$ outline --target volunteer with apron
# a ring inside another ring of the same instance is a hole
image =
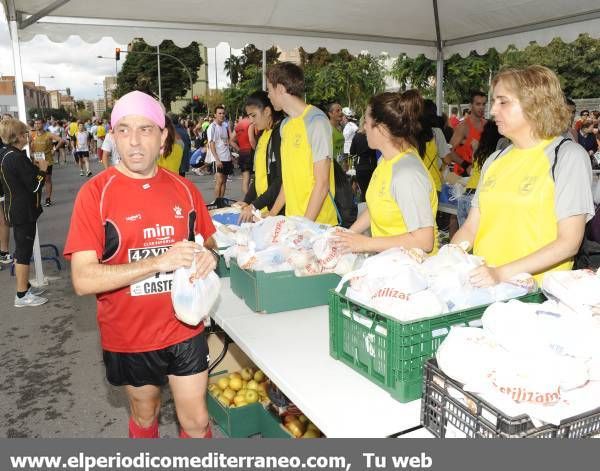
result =
[[[254,180],[245,196],[244,201],[240,203],[242,207],[240,222],[253,222],[253,211],[260,210],[268,212],[275,202],[280,191],[282,182],[281,169],[281,158],[280,149],[281,139],[279,131],[279,127],[283,114],[275,110],[265,91],[257,91],[247,97],[245,108],[251,122],[255,129],[262,132],[257,143],[254,156]]]
[[[365,117],[365,126],[369,147],[381,150],[383,157],[373,174],[366,193],[367,208],[350,228],[350,232],[339,232],[336,244],[344,251],[359,252],[380,252],[393,247],[419,248],[427,252],[435,252],[437,248],[435,218],[438,203],[435,185],[417,150],[417,137],[422,129],[420,119],[423,109],[423,99],[416,90],[410,90],[401,94],[387,92],[374,97],[370,100]],[[361,234],[370,227],[371,237]]]
[[[466,222],[453,238],[452,243],[467,241],[473,246],[473,253],[484,258],[487,263],[471,272],[471,281],[475,286],[486,287],[508,280],[515,275],[523,272],[533,274],[539,282],[547,271],[571,269],[583,237],[585,224],[595,214],[591,190],[592,176],[589,158],[581,146],[560,136],[569,125],[570,115],[558,79],[552,71],[542,66],[531,66],[524,69],[510,69],[500,72],[492,82],[494,103],[492,109],[500,133],[512,141],[512,145],[491,155],[482,167],[480,180]]]

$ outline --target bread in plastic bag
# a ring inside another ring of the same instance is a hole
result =
[[[191,267],[180,267],[174,271],[171,295],[172,302],[175,312],[175,316],[182,322],[191,326],[195,326],[208,317],[220,293],[220,280],[214,271],[210,272],[205,279],[199,279],[193,278],[196,269],[194,260]],[[197,244],[203,245],[203,237],[197,234],[196,239]]]

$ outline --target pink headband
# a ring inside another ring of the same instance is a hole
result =
[[[128,115],[136,115],[145,117],[152,121],[162,129],[165,127],[165,118],[164,111],[160,103],[151,96],[139,91],[133,91],[122,96],[115,104],[111,114],[111,127],[115,128],[119,120]]]

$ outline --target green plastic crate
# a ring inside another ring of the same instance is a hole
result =
[[[216,269],[215,270],[216,274],[221,278],[225,278],[230,277],[230,269],[226,264],[225,260],[222,254],[220,254]]]
[[[230,265],[230,285],[233,292],[245,301],[248,306],[256,312],[272,313],[312,307],[322,305],[327,305],[329,300],[329,290],[335,288],[340,281],[340,277],[335,274],[327,274],[303,277],[296,277],[293,271],[270,273],[242,270],[232,258]]]
[[[261,423],[263,407],[261,403],[254,403],[241,407],[236,407],[230,408],[224,406],[209,393],[207,392],[206,399],[209,415],[214,421],[226,436],[233,438],[244,438],[259,434],[261,431]],[[216,381],[224,375],[227,376],[227,372],[211,376],[211,383]]]
[[[330,345],[330,355],[349,366],[389,392],[399,402],[408,402],[420,398],[422,394],[423,368],[425,361],[433,357],[439,346],[454,325],[466,325],[473,320],[480,319],[488,305],[484,305],[435,317],[409,322],[401,322],[351,300],[342,294],[331,291],[329,309]],[[545,298],[540,291],[517,298],[521,301],[533,303],[543,302]],[[360,319],[372,325],[367,327],[355,319]]]

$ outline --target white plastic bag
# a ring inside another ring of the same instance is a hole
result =
[[[192,326],[196,326],[208,316],[220,292],[220,281],[218,277],[214,272],[210,272],[206,278],[202,279],[196,279],[192,277],[196,270],[194,261],[190,268],[182,267],[174,271],[171,295],[172,302],[175,312],[175,316],[184,323]],[[201,245],[203,244],[202,236],[196,235],[196,242]]]

